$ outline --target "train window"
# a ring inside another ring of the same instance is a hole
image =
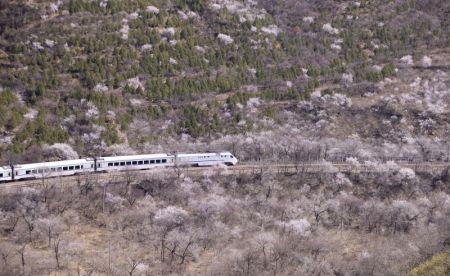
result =
[[[113,163],[108,163],[108,167],[112,167],[113,165]]]
[[[42,174],[41,173],[44,171],[42,169],[38,169],[38,173]]]
[[[31,174],[31,170],[27,170],[26,172],[27,176],[29,174]]]
[[[137,165],[137,161],[132,161],[132,165]]]
[[[149,160],[144,160],[144,164],[149,164]]]
[[[143,161],[138,161],[139,166],[140,165],[143,165]]]
[[[59,172],[63,171],[62,170],[62,167],[58,167],[57,170]]]
[[[54,172],[56,171],[56,168],[51,168],[51,171]]]
[[[131,165],[131,161],[127,161],[126,164],[127,165]]]
[[[120,166],[125,166],[125,162],[120,162]]]
[[[150,164],[154,164],[155,162],[155,160],[150,160]]]
[[[161,162],[161,160],[156,160],[156,164],[160,164]]]
[[[114,165],[115,166],[119,166],[120,165],[119,162],[115,162]]]
[[[78,170],[80,169],[80,166],[75,166],[75,169]]]
[[[74,166],[69,166],[69,170],[74,170]]]
[[[166,159],[162,159],[162,163],[166,163],[168,161]]]
[[[67,171],[68,169],[68,167],[63,167],[63,171]]]
[[[0,173],[0,177],[3,177],[3,173]]]

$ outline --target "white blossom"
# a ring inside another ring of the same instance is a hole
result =
[[[430,57],[426,56],[424,56],[421,61],[422,65],[422,66],[426,67],[430,67],[432,64],[432,59]]]
[[[159,29],[159,33],[166,36],[173,36],[175,33],[175,28],[171,27],[167,27],[169,28],[163,28]]]
[[[400,60],[400,62],[406,65],[413,65],[413,59],[411,55],[405,55],[407,56],[403,56]]]
[[[347,157],[346,159],[346,163],[351,164],[353,166],[357,166],[357,167],[361,165],[357,158],[355,157]]]
[[[169,63],[173,65],[177,65],[178,63],[175,59],[171,58],[169,58]]]
[[[141,46],[141,51],[147,51],[152,49],[152,45],[150,44],[145,44]]]
[[[182,11],[181,10],[177,10],[179,11],[177,12],[180,17],[184,20],[185,20],[189,19],[188,15]]]
[[[343,83],[348,84],[353,83],[353,74],[349,73],[345,73],[343,74],[341,79]]]
[[[267,27],[263,27],[262,26],[261,31],[267,34],[271,34],[277,36],[281,31],[281,30],[278,26],[274,25],[271,25]]]
[[[325,23],[327,24],[324,24],[322,28],[324,31],[329,33],[330,34],[339,34],[339,30],[336,28],[332,27],[330,23]]]
[[[301,236],[308,236],[310,233],[311,228],[311,224],[305,219],[300,219],[298,220],[291,220],[288,222],[283,224],[289,229],[287,230],[289,230],[296,234],[300,235]]]
[[[99,113],[98,109],[93,103],[89,102],[88,105],[89,109],[87,110],[85,114],[87,118],[92,118],[97,117]]]
[[[129,14],[128,18],[133,20],[138,18],[139,16],[140,15],[136,12],[132,12],[134,13]]]
[[[97,84],[94,88],[94,91],[99,92],[106,92],[108,91],[108,87],[104,84],[102,83]]]
[[[415,175],[416,177],[414,170],[413,170],[409,168],[402,168],[398,171],[398,175],[401,180],[411,180],[415,179]]]
[[[159,14],[160,11],[157,7],[153,6],[147,6],[146,8],[146,12],[155,14]]]
[[[308,17],[303,17],[303,22],[310,24],[314,22],[314,18],[310,16],[306,16]]]
[[[135,78],[131,78],[126,81],[126,85],[127,85],[132,88],[134,89],[138,89],[139,88],[144,89],[144,87],[140,80],[139,81],[139,77],[133,77]]]
[[[220,41],[226,45],[233,43],[234,41],[230,36],[225,34],[219,33],[218,36],[217,36]]]
[[[334,43],[330,45],[331,49],[338,51],[338,52],[342,50],[342,47],[338,44]]]
[[[381,72],[383,68],[381,67],[383,66],[377,65],[373,65],[372,67],[372,71],[377,72],[377,73]]]
[[[49,151],[53,151],[55,150],[63,154],[64,155],[63,157],[67,159],[78,159],[79,157],[78,153],[69,145],[64,143],[57,143],[50,146],[51,145],[44,145],[44,150]]]
[[[197,45],[193,47],[195,48],[194,49],[198,52],[204,54],[206,51],[204,47]]]
[[[39,50],[43,50],[44,48],[41,44],[40,42],[33,42],[32,45],[34,49]]]
[[[52,3],[50,4],[50,8],[51,12],[55,13],[58,12],[59,8],[59,7],[62,3],[59,1],[56,3]]]
[[[428,131],[434,129],[436,125],[436,122],[432,119],[430,118],[426,118],[428,119],[419,120],[419,124],[421,129],[424,130]]]
[[[187,211],[179,207],[173,206],[169,206],[162,209],[158,210],[154,217],[155,222],[162,225],[174,225],[182,223],[187,217],[188,215]]]
[[[187,14],[189,18],[194,18],[198,17],[198,14],[192,11],[188,11]]]
[[[45,39],[45,44],[50,48],[52,48],[55,44],[55,42],[54,41],[49,39]]]
[[[129,31],[130,29],[128,24],[124,24],[120,30],[119,32],[121,33],[121,38],[125,40],[128,39]]]

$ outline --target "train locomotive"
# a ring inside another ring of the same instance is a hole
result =
[[[72,160],[13,165],[0,167],[0,182],[27,179],[32,179],[53,177],[98,172],[104,172],[126,170],[144,170],[161,167],[180,166],[195,166],[199,167],[221,165],[233,166],[238,162],[237,158],[233,156],[230,152],[220,152],[216,153],[190,153],[168,154],[151,154],[89,158]]]

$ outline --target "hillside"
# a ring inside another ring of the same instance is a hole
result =
[[[0,184],[0,276],[19,275],[243,275],[447,275],[450,240],[450,1],[433,0],[167,0],[0,0],[0,165],[141,153],[229,151],[239,160],[236,167],[217,166],[197,169],[178,166],[148,170],[82,174]]]
[[[367,159],[367,155],[439,160],[448,158],[449,117],[449,20],[445,15],[449,5],[441,1],[267,1],[196,0],[186,1],[96,1],[72,0],[68,1],[8,1],[1,4],[1,64],[0,125],[3,160],[33,161],[78,155],[82,156],[155,151],[186,151],[198,148],[214,150],[240,147],[258,153],[258,146],[274,153],[270,158],[279,158],[288,147],[308,150],[312,147]],[[361,145],[349,153],[347,144]],[[255,159],[251,153],[243,153],[241,158]]]

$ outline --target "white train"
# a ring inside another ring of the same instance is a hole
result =
[[[219,153],[201,153],[179,154],[172,155],[168,154],[154,154],[136,155],[107,157],[89,158],[72,160],[15,165],[0,167],[0,181],[12,181],[24,179],[30,179],[72,175],[95,172],[104,172],[122,170],[143,170],[160,167],[175,166],[211,166],[223,164],[230,166],[234,165],[239,161],[229,152],[221,152]]]

